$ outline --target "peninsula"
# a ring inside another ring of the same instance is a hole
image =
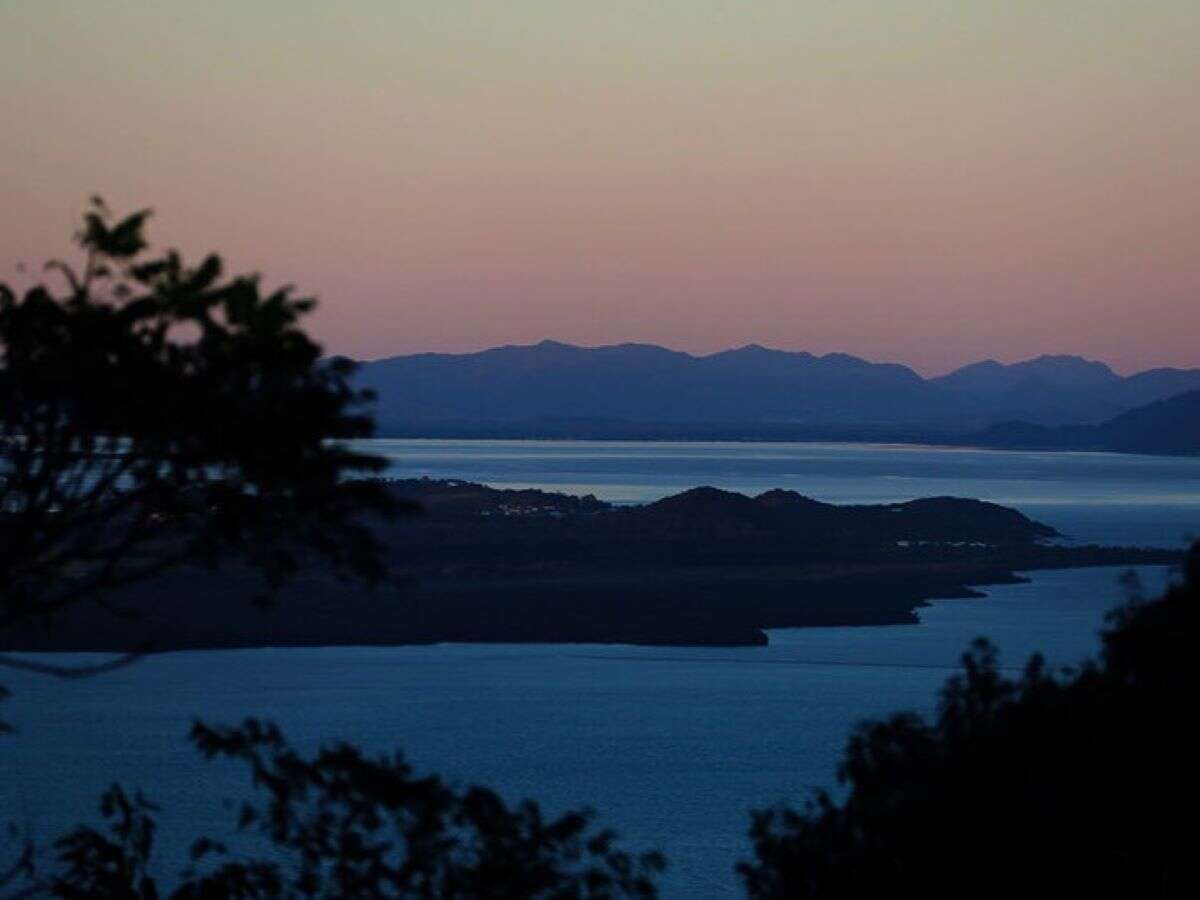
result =
[[[387,548],[391,577],[373,591],[347,586],[322,568],[305,572],[263,610],[248,601],[261,586],[238,569],[184,571],[113,597],[102,606],[80,607],[50,628],[29,627],[4,638],[7,650],[150,650],[301,645],[383,645],[446,642],[582,642],[672,645],[759,645],[767,642],[766,628],[916,623],[917,610],[929,599],[982,597],[975,586],[1019,581],[1018,571],[1083,566],[1173,563],[1181,553],[1160,549],[1057,545],[1055,530],[1002,505],[945,496],[884,505],[844,506],[822,503],[788,490],[771,490],[754,497],[703,486],[642,506],[616,506],[594,498],[532,490],[500,490],[463,481],[417,479],[388,482],[395,495],[418,504],[421,512],[389,523],[377,532]]]

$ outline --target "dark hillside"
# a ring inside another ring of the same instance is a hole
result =
[[[836,506],[777,489],[752,497],[704,486],[642,507],[617,507],[594,499],[533,490],[500,490],[466,482],[417,479],[387,483],[393,495],[419,504],[424,512],[379,529],[392,575],[387,585],[373,591],[349,587],[317,568],[286,590],[276,606],[262,611],[247,602],[260,585],[249,570],[191,570],[113,596],[104,606],[80,607],[48,629],[36,625],[8,635],[5,649],[36,650],[166,649],[309,644],[390,644],[453,641],[751,645],[765,642],[764,628],[913,623],[916,609],[931,597],[978,597],[971,585],[1013,581],[1022,569],[1171,562],[1180,556],[1172,551],[1096,547],[1066,548],[1043,543],[1056,532],[1005,506],[949,496],[874,506]]]

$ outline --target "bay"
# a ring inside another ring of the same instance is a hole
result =
[[[971,639],[985,634],[1000,647],[1004,666],[1019,667],[1036,650],[1058,665],[1072,665],[1096,650],[1104,613],[1123,598],[1119,568],[1035,572],[1027,584],[988,587],[985,599],[936,601],[921,610],[918,626],[773,630],[768,647],[727,649],[565,645],[450,645],[385,648],[331,647],[170,653],[88,681],[68,683],[13,672],[4,676],[14,695],[2,711],[20,732],[0,740],[0,811],[44,837],[95,814],[95,797],[111,780],[142,789],[163,806],[159,867],[165,874],[178,870],[192,836],[226,834],[234,814],[222,802],[244,797],[248,782],[236,766],[202,761],[183,741],[193,717],[226,724],[250,715],[277,720],[302,748],[344,738],[376,751],[403,749],[418,770],[494,787],[509,799],[536,797],[552,812],[588,805],[633,848],[661,848],[672,862],[664,884],[666,897],[737,896],[733,865],[747,854],[748,809],[783,802],[800,805],[818,789],[836,789],[834,769],[853,723],[901,709],[933,711],[938,690]],[[426,475],[588,493],[619,502],[642,502],[702,483],[753,493],[780,485],[835,502],[880,502],[947,494],[1005,501],[1064,531],[1070,540],[1176,545],[1200,523],[1200,460],[1101,454],[1033,454],[852,445],[610,444],[543,442],[378,441],[369,446],[388,457],[394,478]],[[1159,590],[1169,573],[1157,566],[1139,571],[1147,592]]]

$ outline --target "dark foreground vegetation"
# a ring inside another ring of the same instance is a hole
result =
[[[412,638],[435,639],[450,617],[521,620],[526,611],[551,619],[577,597],[584,611],[616,608],[625,618],[600,619],[613,641],[675,637],[681,619],[694,637],[718,641],[770,625],[876,617],[875,593],[911,592],[886,608],[900,617],[939,584],[948,591],[1034,566],[1163,561],[1154,551],[1044,546],[1050,530],[1001,507],[944,499],[884,507],[837,509],[780,491],[749,499],[704,488],[636,510],[616,510],[585,498],[503,494],[470,484],[388,484],[367,478],[381,462],[349,451],[338,441],[371,430],[345,364],[328,365],[297,323],[312,305],[282,292],[262,295],[254,277],[222,281],[219,259],[188,268],[175,253],[147,258],[142,213],[114,223],[97,203],[79,236],[86,258],[82,273],[61,265],[65,294],[38,285],[21,296],[0,284],[0,637],[7,645],[106,646],[100,614],[131,653],[108,666],[134,662],[140,649],[245,639],[285,642],[391,634],[409,616]],[[1002,676],[986,643],[966,655],[964,675],[949,681],[935,722],[904,714],[855,732],[841,770],[845,799],[822,796],[805,809],[759,812],[753,821],[754,857],[739,868],[751,897],[1191,897],[1194,775],[1190,716],[1200,545],[1186,559],[1183,582],[1159,601],[1132,604],[1114,617],[1100,660],[1074,672],[1048,672],[1036,658],[1017,682]],[[412,772],[400,755],[372,758],[344,743],[302,755],[271,724],[249,719],[233,729],[196,723],[191,738],[200,753],[245,763],[254,790],[224,835],[196,835],[190,867],[176,874],[154,865],[156,805],[116,785],[101,798],[102,825],[81,825],[43,847],[14,830],[0,854],[0,897],[115,898],[594,898],[654,896],[661,857],[624,851],[582,811],[547,819],[532,802],[511,806],[484,788],[461,788]],[[90,670],[1,655],[0,663],[60,677],[98,675]],[[342,577],[383,584],[373,596],[346,590]],[[365,596],[377,597],[379,621],[361,615]],[[251,599],[277,603],[253,620]],[[148,628],[134,647],[129,622]]]
[[[1152,603],[1133,603],[1111,615],[1100,660],[1069,674],[1050,672],[1035,656],[1020,679],[1010,680],[996,670],[996,649],[981,639],[964,657],[964,673],[946,682],[938,715],[932,722],[908,713],[859,727],[851,739],[838,775],[850,794],[841,802],[824,795],[803,810],[762,811],[754,816],[755,859],[739,866],[750,896],[764,898],[857,898],[890,896],[1010,898],[1017,897],[1161,898],[1190,896],[1195,886],[1194,724],[1191,720],[1197,616],[1200,605],[1200,543],[1187,557],[1185,581]]]
[[[270,601],[303,567],[316,565],[329,581],[375,584],[386,579],[386,558],[369,520],[384,521],[407,510],[383,484],[367,478],[383,461],[348,449],[341,439],[369,436],[373,422],[361,410],[370,396],[349,386],[350,365],[327,361],[297,323],[314,305],[283,290],[265,294],[254,275],[223,279],[221,261],[211,255],[192,268],[174,251],[152,256],[144,239],[145,211],[114,222],[97,199],[77,237],[85,256],[81,268],[51,262],[61,288],[38,284],[21,294],[0,283],[0,634],[49,633],[99,609],[112,621],[129,621],[122,594],[178,571],[231,572],[238,609],[209,608],[213,631],[235,630],[237,618]],[[274,846],[267,860],[230,855],[221,840],[197,839],[192,870],[161,885],[150,871],[155,806],[114,786],[101,801],[110,829],[77,828],[46,851],[14,837],[0,861],[0,897],[118,898],[335,897],[649,897],[661,860],[653,854],[633,858],[614,847],[612,834],[592,829],[584,812],[546,820],[532,802],[511,809],[485,788],[456,789],[433,777],[415,777],[400,756],[370,759],[344,744],[305,758],[293,751],[275,728],[251,720],[233,730],[196,725],[191,738],[202,754],[243,760],[268,802],[243,807],[236,824]],[[74,679],[137,660],[140,646],[103,667],[70,667],[0,656],[0,664]],[[159,611],[167,620],[188,615],[170,596]]]
[[[192,865],[176,878],[159,880],[152,874],[156,805],[115,785],[100,800],[106,828],[80,827],[53,842],[54,864],[42,875],[33,851],[24,856],[21,878],[47,895],[71,899],[106,898],[198,900],[202,898],[412,898],[656,897],[654,877],[665,865],[657,852],[632,856],[615,848],[613,832],[593,829],[587,810],[547,819],[531,800],[511,808],[485,787],[457,789],[434,776],[417,777],[399,754],[370,758],[346,744],[325,747],[310,758],[297,753],[274,726],[249,719],[239,728],[213,729],[197,723],[190,738],[201,754],[243,762],[265,803],[243,803],[233,833],[254,834],[273,849],[263,857],[229,851],[226,838],[198,837],[192,848]]]

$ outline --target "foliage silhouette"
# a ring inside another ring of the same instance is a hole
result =
[[[184,900],[204,898],[360,897],[483,898],[591,898],[656,896],[653,877],[664,865],[657,853],[633,857],[615,848],[612,832],[590,830],[588,812],[572,812],[548,821],[533,801],[510,808],[492,792],[478,786],[459,791],[433,776],[418,778],[400,755],[369,758],[345,743],[322,749],[309,759],[294,750],[275,726],[247,719],[239,728],[215,729],[196,723],[191,738],[203,755],[236,759],[248,765],[254,785],[268,796],[265,805],[244,804],[239,815],[239,830],[257,832],[275,848],[269,859],[236,858],[223,843],[203,837],[193,845],[193,866],[168,893],[148,874],[152,857],[156,806],[115,786],[102,797],[102,814],[111,821],[105,830],[82,826],[55,842],[61,871],[36,883],[50,896],[73,900],[97,896],[146,900],[161,896]]]
[[[350,386],[350,363],[322,360],[320,348],[298,325],[315,301],[294,298],[289,287],[264,294],[255,275],[223,280],[221,260],[213,254],[189,268],[175,251],[149,255],[144,230],[149,213],[141,211],[115,222],[96,198],[76,238],[85,256],[81,272],[58,260],[46,266],[66,282],[62,294],[41,283],[21,294],[0,283],[0,630],[31,621],[48,621],[68,606],[187,563],[217,564],[235,558],[263,574],[263,599],[311,556],[322,557],[344,574],[379,580],[384,574],[377,546],[360,514],[394,512],[394,500],[373,480],[346,476],[378,471],[385,461],[350,450],[343,439],[370,436],[373,422],[361,409],[371,396]]]
[[[892,895],[936,898],[1037,896],[1176,897],[1188,894],[1196,813],[1191,790],[1195,780],[1190,689],[1200,588],[1200,547],[1197,543],[1186,558],[1184,580],[1154,602],[1133,601],[1111,616],[1100,659],[1072,672],[1055,675],[1035,656],[1017,681],[997,671],[995,648],[981,640],[963,658],[965,673],[946,682],[936,720],[905,714],[861,726],[851,739],[838,777],[850,790],[840,803],[824,792],[803,811],[781,809],[755,812],[751,831],[756,859],[738,866],[751,898],[852,898]]]
[[[386,574],[379,546],[364,520],[364,514],[392,515],[401,508],[374,479],[348,477],[380,471],[385,461],[351,450],[343,440],[369,436],[374,422],[362,411],[372,394],[350,386],[351,364],[344,360],[327,361],[299,324],[315,301],[292,296],[290,287],[264,294],[255,275],[222,279],[221,259],[211,253],[196,267],[187,267],[176,251],[151,255],[144,233],[148,210],[114,221],[102,201],[94,197],[76,239],[85,257],[80,271],[57,259],[44,268],[66,282],[59,294],[42,282],[22,293],[0,282],[0,633],[22,627],[54,628],[55,617],[84,600],[104,605],[106,592],[160,575],[184,564],[218,565],[235,560],[264,576],[256,600],[265,601],[305,562],[321,558],[339,574],[378,582]],[[94,670],[28,663],[0,655],[0,664],[69,677],[92,674]]]
[[[48,264],[68,285],[61,296],[40,284],[21,295],[0,283],[0,631],[36,622],[53,629],[56,615],[82,601],[104,603],[108,592],[192,563],[216,567],[233,561],[262,574],[264,601],[313,556],[341,575],[375,581],[387,576],[381,547],[363,516],[410,511],[377,480],[351,477],[381,470],[384,460],[353,451],[343,441],[370,435],[373,421],[361,410],[371,395],[350,386],[352,363],[327,360],[298,324],[314,301],[293,298],[288,288],[263,295],[254,275],[222,281],[220,260],[212,255],[188,269],[176,252],[147,256],[144,211],[114,222],[96,199],[77,238],[86,256],[81,273],[59,261]],[[0,866],[0,889],[8,897],[112,898],[449,897],[653,897],[662,859],[653,853],[634,858],[616,849],[612,832],[591,830],[589,812],[573,812],[548,821],[532,801],[511,809],[486,788],[458,790],[434,777],[417,778],[399,755],[372,759],[344,743],[303,758],[272,725],[247,720],[239,729],[214,729],[197,723],[191,738],[203,754],[242,760],[268,799],[263,807],[244,806],[238,824],[274,846],[270,860],[241,859],[216,840],[201,838],[194,846],[192,867],[173,885],[161,887],[151,871],[157,807],[115,785],[100,798],[106,828],[80,826],[54,842],[51,870],[26,835],[11,834],[18,851]],[[0,664],[67,677],[86,677],[127,660],[88,667],[67,667],[24,659],[0,658]]]

